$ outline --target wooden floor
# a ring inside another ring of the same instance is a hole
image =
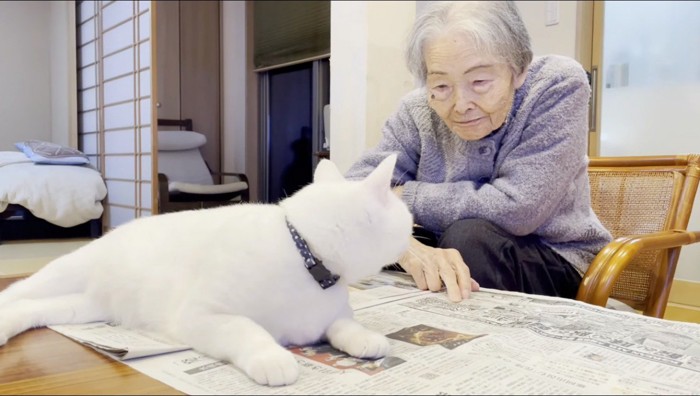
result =
[[[12,395],[29,394],[65,394],[69,395],[88,394],[169,394],[184,394],[154,379],[144,375],[122,363],[102,355],[47,328],[41,328],[27,331],[9,340],[7,344],[0,348],[0,394]],[[0,291],[17,279],[0,278]]]
[[[184,394],[173,388],[142,374],[126,365],[97,353],[47,328],[28,331],[13,338],[4,347],[0,348],[0,394],[18,395],[23,394],[152,394]]]
[[[692,306],[681,304],[669,303],[667,307],[665,312],[664,319],[686,322],[696,323],[700,323],[700,308]]]

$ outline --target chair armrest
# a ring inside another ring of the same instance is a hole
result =
[[[169,187],[168,189],[169,182],[168,177],[162,173],[158,173],[158,195],[157,202],[167,203],[169,200]]]
[[[170,193],[178,193],[201,194],[205,195],[210,194],[219,194],[232,193],[247,190],[249,185],[245,182],[241,182],[239,181],[230,183],[206,185],[181,182],[170,182],[168,185],[168,189]]]
[[[247,174],[241,173],[221,172],[211,172],[212,177],[213,176],[225,176],[234,177],[238,179],[240,181],[248,183],[248,179],[246,175]]]
[[[170,182],[167,176],[162,173],[158,173],[158,209],[159,213],[165,213],[182,210],[188,210],[193,208],[192,201],[172,201],[170,193],[171,185],[179,183],[175,182]],[[247,182],[247,177],[244,177],[244,181],[235,182],[224,185],[219,185],[207,186],[213,188],[210,192],[215,194],[220,193],[239,192],[241,198],[241,202],[249,202],[249,186]],[[206,201],[210,199],[204,195],[196,201]],[[203,205],[202,208],[207,207],[211,207],[211,205],[205,206]],[[202,204],[206,204],[208,202],[202,202]]]
[[[605,306],[614,286],[622,272],[640,251],[655,249],[671,249],[694,243],[700,242],[700,231],[672,230],[667,230],[649,234],[634,235],[618,238],[603,248],[592,262],[583,279],[577,295],[576,299],[600,306]]]
[[[596,256],[589,266],[585,274],[579,287],[576,299],[582,301],[589,302],[593,300],[593,295],[598,284],[600,275],[607,264],[615,254],[630,238],[629,236],[617,238],[605,246]]]
[[[236,177],[239,181],[244,182],[249,186],[250,186],[249,180],[246,174],[242,173],[222,172],[216,172],[211,175],[216,176],[216,175],[223,176]],[[249,188],[246,188],[241,195],[243,202],[248,202],[250,198],[249,197]]]

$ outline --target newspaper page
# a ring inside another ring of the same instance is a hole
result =
[[[141,330],[127,329],[111,323],[96,322],[96,323],[48,326],[53,330],[78,342],[118,360],[124,360],[185,350],[191,347],[180,344],[159,334]]]
[[[606,309],[570,300],[483,289],[460,303],[449,302],[445,294],[416,290],[410,278],[383,274],[356,284],[350,295],[356,319],[367,327],[386,335],[392,347],[390,356],[375,360],[353,358],[323,343],[291,348],[301,368],[299,380],[294,384],[282,387],[259,386],[231,364],[189,350],[123,361],[133,368],[187,394],[473,394],[700,394],[700,325],[652,318],[633,313]]]

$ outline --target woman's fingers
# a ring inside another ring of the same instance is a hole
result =
[[[442,283],[438,269],[432,252],[426,250],[431,248],[427,247],[424,249],[409,249],[409,256],[407,259],[410,269],[409,273],[412,275],[419,289],[424,290],[439,291],[442,287]]]
[[[454,303],[470,297],[470,292],[480,289],[478,283],[471,278],[469,268],[464,262],[458,251],[454,249],[433,248],[423,244],[412,238],[408,251],[398,263],[412,276],[418,288],[422,290],[440,291],[444,285],[447,291],[448,297]]]
[[[421,265],[417,265],[408,265],[409,269],[403,268],[410,273],[416,283],[416,286],[421,290],[428,290],[428,284],[425,277],[423,269]]]
[[[461,297],[465,299],[469,297],[472,290],[471,278],[469,268],[462,258],[460,253],[455,249],[445,249],[445,254],[448,258],[456,277]]]
[[[399,265],[408,273],[412,276],[415,282],[417,287],[421,290],[427,290],[428,288],[422,264],[412,247],[410,247],[406,253],[399,261]]]
[[[455,275],[454,271],[450,268],[446,268],[447,271],[441,272],[442,279],[445,285],[447,294],[449,299],[454,302],[458,302],[465,298],[460,288]]]
[[[458,302],[464,299],[469,298],[471,291],[478,290],[478,284],[470,276],[470,272],[468,267],[464,262],[459,252],[454,249],[435,249],[438,253],[439,258],[436,258],[439,263],[440,272],[440,276],[445,285],[449,299],[454,302]]]
[[[423,269],[429,290],[436,292],[441,290],[443,285],[440,268],[441,263],[433,253],[432,251],[429,255],[422,255],[421,259],[424,264]]]
[[[441,279],[444,283],[447,293],[449,299],[454,302],[460,302],[463,298],[458,277],[455,271],[453,261],[454,257],[450,254],[448,250],[440,249],[436,249],[437,254],[435,255],[436,261],[438,261]]]
[[[480,287],[479,283],[476,280],[472,279],[471,280],[471,291],[479,291]]]

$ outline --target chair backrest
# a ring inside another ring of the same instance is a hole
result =
[[[166,175],[170,181],[184,182],[194,184],[209,185],[213,185],[213,179],[205,161],[199,149],[206,141],[206,137],[198,132],[188,131],[158,131],[158,172]]]
[[[592,207],[601,221],[616,238],[674,229],[686,231],[697,189],[700,172],[699,155],[694,154],[678,156],[607,157],[591,157],[589,165],[589,175],[591,191]],[[670,250],[643,250],[622,272],[610,296],[627,304],[635,309],[645,311],[658,301],[652,300],[665,295],[663,303],[665,305],[670,285],[675,273],[680,247]]]
[[[158,135],[158,172],[165,174],[170,182],[182,182],[203,185],[212,185],[214,182],[211,172],[200,151],[200,147],[207,143],[206,135],[192,131],[193,124],[191,119],[180,120],[164,119],[158,119],[159,130]],[[160,127],[178,127],[178,130],[168,130]]]

